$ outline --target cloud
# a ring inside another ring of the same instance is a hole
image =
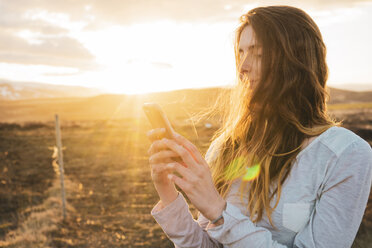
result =
[[[0,31],[15,32],[16,32],[24,30],[30,30],[30,31],[46,35],[56,35],[67,34],[68,30],[65,28],[52,25],[44,21],[38,20],[27,20],[18,18],[12,19],[13,17],[8,19],[7,15],[0,15]]]
[[[67,36],[47,37],[43,37],[39,39],[37,44],[31,43],[9,32],[0,32],[0,62],[23,64],[44,65],[48,65],[70,67],[76,67],[82,70],[89,70],[95,68],[94,56],[79,42],[76,40]]]
[[[75,67],[85,70],[95,67],[94,56],[77,39],[71,36],[70,26],[59,25],[52,17],[46,19],[36,17],[31,13],[59,13],[65,15],[68,22],[79,22],[87,30],[102,29],[107,26],[116,25],[125,25],[142,22],[151,22],[155,20],[171,19],[176,21],[199,22],[237,21],[239,16],[253,6],[277,4],[275,0],[254,1],[240,0],[221,1],[209,0],[124,0],[107,0],[103,1],[89,0],[67,0],[61,1],[39,0],[14,0],[10,1],[0,0],[0,62],[27,64],[39,64],[60,66]],[[339,7],[351,6],[364,1],[360,0],[332,0],[324,1],[306,0],[302,1],[294,0],[286,0],[279,3],[297,6],[306,6],[316,9],[328,8],[332,6]],[[19,33],[25,30],[35,35],[34,41],[19,37]],[[164,68],[168,67],[163,65],[155,65]]]
[[[270,5],[278,4],[278,1],[274,0],[249,1],[245,0],[231,0],[227,1],[203,0],[138,0],[134,1],[112,0],[99,1],[91,0],[68,0],[60,1],[40,0],[36,1],[26,0],[19,0],[15,1],[4,1],[0,6],[4,13],[23,13],[27,10],[34,9],[43,9],[51,12],[66,13],[70,16],[71,20],[85,21],[89,27],[101,27],[103,23],[130,24],[134,22],[146,22],[158,19],[171,19],[181,21],[202,21],[235,20],[246,10],[247,6]],[[305,6],[316,9],[320,9],[332,7],[349,7],[362,2],[371,2],[371,0],[329,0],[325,1],[305,0],[284,0],[279,3],[283,5]]]
[[[168,63],[158,62],[152,62],[152,64],[151,62],[152,66],[158,69],[172,69],[173,67],[172,65]]]
[[[69,31],[62,27],[57,26],[49,23],[45,21],[36,19],[29,18],[25,15],[29,9],[33,9],[37,8],[42,9],[42,6],[36,6],[28,5],[25,3],[30,3],[33,1],[4,1],[0,0],[0,8],[1,12],[0,17],[0,31],[4,31],[15,32],[23,30],[27,30],[48,35],[55,34],[53,35],[61,34],[65,34]]]
[[[95,57],[76,39],[70,36],[68,28],[55,24],[39,18],[35,18],[28,13],[31,11],[45,11],[42,1],[25,1],[21,0],[11,1],[4,1],[0,0],[0,62],[30,65],[47,65],[79,68],[81,70],[90,70],[96,68]],[[22,34],[26,34],[31,37],[23,37]]]
[[[98,17],[97,20],[105,20],[123,24],[127,23],[152,21],[155,19],[168,19],[191,22],[208,22],[237,20],[240,15],[255,5],[278,5],[278,0],[253,1],[241,0],[218,1],[212,0],[184,0],[180,1],[168,0],[139,0],[130,2],[118,0],[107,0],[105,1],[98,1],[92,5],[90,12]],[[279,3],[285,5],[304,6],[319,9],[341,6],[351,6],[362,1],[356,0],[334,0],[322,1],[306,0],[302,1],[296,0],[286,0]]]
[[[132,1],[110,0],[100,1],[92,2],[90,10],[85,12],[96,16],[98,20],[102,20],[115,23],[126,24],[140,22],[150,22],[159,19],[169,19],[181,21],[194,22],[237,21],[240,15],[254,6],[279,5],[291,5],[299,7],[303,7],[320,10],[332,7],[350,7],[361,2],[370,2],[370,0],[329,0],[325,1],[305,0],[301,1],[297,0],[286,0],[278,2],[277,0],[251,1],[243,0],[216,1],[214,0],[183,0],[179,1],[169,0],[142,0]]]
[[[172,69],[173,67],[171,64],[163,62],[157,61],[151,61],[144,59],[133,58],[128,60],[127,59],[127,64],[131,65],[140,66],[138,67],[149,66],[154,67],[154,68],[167,70],[168,69]]]
[[[81,74],[78,72],[74,72],[70,73],[43,73],[44,76],[56,77],[67,76],[75,76]]]

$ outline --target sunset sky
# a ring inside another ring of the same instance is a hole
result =
[[[323,1],[307,0],[302,1],[182,0],[38,0],[0,0],[0,80],[20,81],[83,86],[99,88],[112,93],[125,93],[130,94],[186,88],[197,88],[228,85],[234,82],[235,66],[233,51],[234,31],[238,24],[239,16],[254,7],[280,3],[300,7],[312,16],[319,26],[328,49],[328,63],[330,70],[329,86],[341,87],[345,84],[363,85],[372,88],[372,14],[372,1],[334,0]]]

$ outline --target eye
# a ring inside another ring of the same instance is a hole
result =
[[[244,55],[244,52],[241,50],[239,50],[239,59],[242,59]]]

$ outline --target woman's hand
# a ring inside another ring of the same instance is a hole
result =
[[[170,150],[166,150],[166,147],[162,147],[157,144],[161,138],[165,136],[165,129],[153,129],[146,133],[148,137],[152,143],[150,149],[148,150],[149,158],[149,162],[151,169],[151,175],[155,188],[157,191],[161,201],[163,207],[169,204],[174,201],[177,197],[178,193],[173,182],[169,180],[167,176],[170,171],[166,166],[167,163],[174,162],[173,157],[178,155]]]
[[[167,149],[167,147],[161,144],[160,140],[163,136],[164,138],[165,130],[160,128],[158,129],[154,129],[150,130],[147,134],[148,137],[152,143],[148,151],[149,156],[149,161],[151,168],[151,174],[154,184],[164,185],[168,185],[172,183],[167,176],[171,170],[166,166],[168,162],[170,163],[175,161],[171,158],[178,157],[178,154],[171,150]]]
[[[225,207],[226,202],[220,195],[214,186],[210,170],[207,163],[196,147],[192,143],[182,136],[174,132],[174,139],[168,139],[164,138],[152,144],[152,149],[165,148],[171,149],[166,153],[162,153],[163,157],[169,156],[179,156],[183,162],[170,161],[168,160],[162,168],[167,171],[167,175],[171,181],[178,185],[187,195],[192,204],[208,219],[211,220],[215,219],[221,215]],[[169,170],[178,172],[182,177],[179,177],[173,174],[169,173]],[[160,157],[160,153],[159,155],[156,157]]]

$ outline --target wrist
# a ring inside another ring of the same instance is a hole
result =
[[[221,224],[223,223],[223,219],[222,214],[225,209],[226,209],[227,203],[226,201],[222,199],[222,201],[218,204],[217,204],[215,209],[207,218],[209,219],[210,223],[214,225]]]
[[[173,188],[166,190],[162,190],[159,188],[157,188],[158,194],[160,199],[161,205],[165,206],[164,207],[170,204],[174,201],[175,201],[178,196],[179,192],[175,189],[177,188]]]
[[[220,216],[213,220],[210,220],[210,224],[214,225],[218,225],[223,223],[224,219],[223,220],[223,215],[221,214]]]
[[[224,219],[222,216],[219,220],[218,218],[218,221],[214,223],[210,222],[209,223],[207,227],[207,229],[211,228],[224,224]]]
[[[210,221],[207,227],[207,229],[213,228],[217,226],[219,226],[223,224],[224,224],[224,219],[222,214],[223,210],[226,210],[227,204],[226,200],[224,203],[224,207],[222,211],[221,210],[221,215],[215,219],[211,220]]]

